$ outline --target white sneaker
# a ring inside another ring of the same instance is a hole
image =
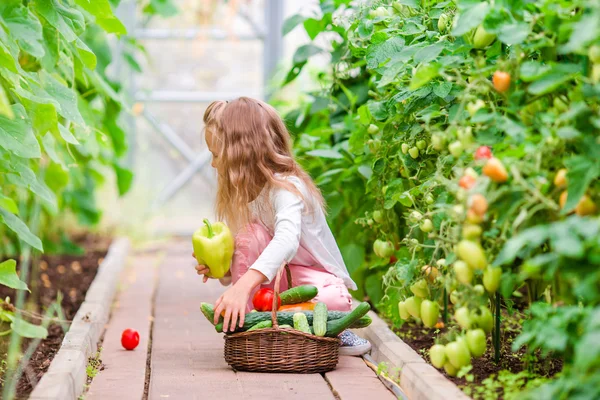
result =
[[[339,337],[341,341],[339,352],[339,355],[344,356],[360,356],[367,353],[371,350],[371,344],[369,341],[358,336],[349,330],[345,330],[345,331],[341,333]]]

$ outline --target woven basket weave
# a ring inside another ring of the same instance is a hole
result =
[[[281,329],[277,323],[276,312],[282,273],[287,269],[288,287],[292,287],[291,275],[287,263],[283,263],[276,276],[274,287],[274,298],[272,312],[272,328],[262,329],[225,335],[225,345],[224,350],[225,360],[234,370],[256,372],[309,373],[321,373],[333,370],[338,364],[340,340],[336,338],[320,337],[291,329]]]

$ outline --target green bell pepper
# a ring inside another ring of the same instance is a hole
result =
[[[197,230],[193,235],[192,239],[195,256],[199,264],[207,266],[210,270],[210,277],[215,278],[222,278],[229,270],[234,250],[234,239],[229,229],[224,223],[220,222],[211,225],[208,219],[204,219],[204,226]]]

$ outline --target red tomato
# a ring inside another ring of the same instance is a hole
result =
[[[390,264],[393,264],[397,262],[399,260],[394,256],[392,255],[390,258]]]
[[[507,73],[502,71],[496,71],[493,76],[493,84],[495,88],[498,92],[503,93],[507,91],[510,87],[511,78],[510,74]]]
[[[127,329],[123,331],[121,339],[121,343],[123,347],[127,350],[132,350],[136,348],[138,346],[140,338],[138,332],[132,329]]]
[[[489,146],[480,146],[476,151],[474,157],[477,160],[488,159],[492,158],[492,152]]]
[[[274,294],[274,290],[267,288],[262,288],[256,292],[253,298],[253,304],[254,308],[258,311],[271,311],[272,309]],[[278,300],[277,308],[279,308],[280,304],[280,300]]]
[[[469,189],[473,187],[474,186],[476,182],[476,178],[473,177],[469,175],[465,175],[459,179],[459,186],[465,189]]]

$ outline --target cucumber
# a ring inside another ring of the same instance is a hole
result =
[[[365,315],[362,317],[351,325],[350,325],[349,329],[359,329],[364,328],[368,326],[372,323],[372,318],[367,315]]]
[[[310,334],[310,327],[306,315],[300,312],[298,312],[293,315],[294,329]]]
[[[327,307],[325,303],[319,302],[315,306],[313,313],[313,326],[314,334],[321,337],[325,335],[327,330]]]
[[[355,322],[365,315],[370,309],[370,305],[366,302],[362,302],[353,310],[345,316],[339,319],[333,320],[327,322],[327,330],[325,336],[330,337],[336,337]]]
[[[265,320],[256,324],[247,330],[250,331],[261,329],[268,328],[272,327],[272,321],[270,320]]]
[[[203,314],[211,324],[214,324],[214,306],[211,304],[202,302],[200,307],[201,311]]]
[[[246,314],[244,325],[242,328],[236,325],[235,332],[245,331],[257,323],[266,320],[271,320],[271,312],[257,312]],[[279,325],[293,325],[293,312],[277,312],[277,320]],[[328,311],[327,319],[329,321],[342,318],[349,314],[348,312],[332,311]],[[366,316],[354,323],[350,328],[363,328],[369,325],[371,322],[370,318]],[[313,311],[302,311],[307,317],[309,324],[313,324]],[[223,325],[222,322],[214,326],[217,332],[222,332]],[[212,318],[208,320],[213,324],[213,320]]]
[[[294,328],[290,325],[280,325],[282,326],[278,326],[282,329],[292,329]]]
[[[317,294],[318,290],[315,286],[309,285],[302,285],[287,290],[281,293],[280,294],[281,305],[296,304],[306,302],[314,298]]]

